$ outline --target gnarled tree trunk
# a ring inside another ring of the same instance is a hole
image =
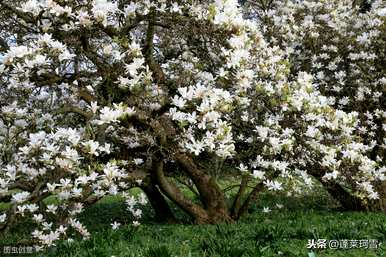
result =
[[[341,185],[337,182],[333,181],[327,181],[323,179],[323,173],[321,172],[314,172],[316,171],[310,172],[310,176],[311,175],[317,179],[323,186],[331,196],[333,198],[338,201],[343,208],[348,211],[366,211],[367,207],[365,203],[359,198],[349,192]]]
[[[155,213],[155,220],[158,222],[177,223],[177,220],[174,215],[169,205],[166,200],[162,194],[159,190],[155,183],[157,182],[152,179],[148,179],[150,180],[143,183],[145,184],[141,185],[141,189],[144,191],[147,196],[152,207]]]
[[[195,203],[183,194],[183,193],[173,181],[167,178],[164,172],[164,162],[156,159],[153,162],[153,171],[157,180],[157,184],[166,196],[193,219],[196,224],[214,224],[224,222],[231,222],[232,220],[230,217],[229,212],[226,206],[225,198],[221,190],[210,176],[199,172],[193,176],[190,176],[194,182],[200,194],[200,198],[202,205]]]

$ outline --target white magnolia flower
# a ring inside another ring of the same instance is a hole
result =
[[[112,122],[118,122],[120,118],[124,117],[125,116],[131,116],[136,113],[135,112],[134,108],[126,107],[122,104],[116,105],[118,104],[114,104],[113,108],[108,107],[104,107],[101,111],[100,118],[97,122],[99,125]]]
[[[60,225],[60,226],[57,230],[58,233],[63,234],[66,232],[67,229],[68,228],[62,225]]]
[[[340,173],[336,170],[332,171],[334,172],[326,173],[323,177],[323,179],[328,180],[332,180],[337,178],[339,174]]]
[[[94,16],[97,21],[102,23],[105,27],[107,24],[107,18],[110,13],[114,13],[118,8],[118,4],[116,2],[112,2],[107,0],[94,0],[93,3],[92,12]]]
[[[65,151],[62,152],[62,155],[71,160],[75,162],[77,162],[80,158],[80,157],[76,149],[72,148],[68,146],[66,146]]]
[[[384,9],[379,9],[377,12],[378,15],[381,16],[386,16],[386,8],[382,8]]]
[[[108,191],[110,195],[117,195],[118,193],[118,187],[116,185],[112,185],[110,186]]]
[[[0,216],[0,223],[4,223],[6,219],[7,215],[5,213],[1,215]]]
[[[29,50],[27,46],[20,45],[22,46],[11,46],[8,51],[6,55],[6,58],[11,58],[11,59],[16,57],[19,58],[23,57],[23,56],[28,54],[29,52],[30,54],[30,48]]]
[[[38,223],[42,223],[44,219],[42,214],[34,214],[33,216],[33,220]]]
[[[23,191],[24,192],[17,193],[12,196],[12,201],[16,203],[21,203],[25,202],[28,198],[30,194],[29,192]]]
[[[238,168],[241,172],[248,172],[248,167],[242,163],[241,162]]]
[[[129,74],[132,78],[133,77],[137,76],[138,72],[138,69],[142,67],[142,66],[145,62],[144,58],[134,58],[132,63],[126,65],[126,70]]]
[[[284,189],[282,187],[282,183],[281,183],[277,181],[273,181],[267,180],[268,181],[264,181],[265,186],[270,190],[276,191]]]
[[[104,107],[100,112],[101,112],[100,117],[99,124],[109,123],[112,122],[117,122],[118,120],[122,115],[122,114],[119,110],[115,110],[108,107]]]
[[[99,156],[99,154],[98,149],[100,145],[99,146],[99,142],[91,140],[88,141],[83,143],[82,144],[86,147],[86,151],[91,155]]]
[[[142,205],[143,205],[147,204],[148,200],[147,202],[147,198],[145,194],[143,193],[142,192],[139,196],[139,198],[138,203]]]
[[[268,128],[260,126],[256,126],[256,127],[254,131],[256,131],[258,134],[260,139],[263,141],[267,138],[269,130]]]
[[[262,213],[263,211],[263,213],[267,213],[271,212],[271,209],[268,207],[263,207]]]
[[[51,212],[51,213],[55,214],[58,208],[58,206],[54,205],[47,205],[47,212]]]
[[[131,213],[137,218],[140,218],[142,215],[142,210],[140,209],[137,209]]]
[[[117,230],[120,226],[121,224],[115,221],[113,221],[115,222],[111,224],[113,230]]]
[[[143,159],[141,158],[136,158],[132,161],[134,161],[135,165],[142,165],[140,164],[144,163]]]
[[[67,200],[71,198],[71,192],[66,190],[62,191],[58,193],[58,198],[61,200]]]
[[[111,153],[111,144],[107,143],[105,143],[105,145],[100,147],[99,150],[106,153],[107,154]]]
[[[94,114],[96,113],[99,107],[96,101],[92,101],[94,102],[91,102],[90,107],[91,105],[91,109]]]
[[[109,180],[113,180],[115,178],[123,176],[119,169],[116,165],[111,163],[107,163],[105,166],[105,168],[103,170],[104,173],[106,178]]]
[[[252,175],[254,178],[263,179],[265,175],[265,172],[260,170],[253,170],[253,174]]]
[[[374,200],[380,199],[379,198],[379,193],[378,192],[374,192],[374,191],[369,194],[369,199]]]
[[[201,141],[196,141],[194,137],[191,137],[189,142],[186,143],[185,146],[188,150],[196,155],[199,155],[204,149],[205,144]]]
[[[29,143],[32,148],[34,148],[40,146],[43,142],[46,139],[47,135],[44,131],[40,131],[40,132],[32,134],[29,135],[29,139],[30,141]]]
[[[33,213],[37,211],[39,208],[37,204],[29,204],[25,205],[27,207],[25,208],[29,210],[29,212]]]
[[[181,109],[184,108],[185,105],[187,101],[183,98],[178,96],[174,96],[174,98],[172,100],[172,104],[176,106]]]
[[[76,55],[71,53],[67,50],[63,51],[58,57],[59,61],[60,61],[70,60],[75,57]]]

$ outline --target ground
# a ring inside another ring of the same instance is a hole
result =
[[[292,257],[336,257],[340,256],[349,257],[361,257],[386,256],[386,215],[382,213],[366,212],[344,212],[330,199],[324,195],[297,197],[287,197],[275,195],[264,194],[258,203],[251,207],[248,214],[235,224],[209,225],[177,224],[165,224],[153,223],[151,209],[146,207],[141,227],[133,228],[130,224],[131,220],[124,204],[119,198],[109,197],[90,207],[82,214],[81,218],[92,233],[91,239],[84,241],[76,241],[72,243],[61,243],[45,252],[38,254],[24,256],[65,257],[132,257],[228,257],[271,257],[275,256]],[[382,244],[377,249],[319,249],[313,250],[307,249],[307,242],[312,239],[351,240],[374,239]],[[20,243],[28,226],[22,224],[0,239],[1,245],[14,245]],[[117,230],[112,230],[110,224],[114,221],[120,222],[122,226]],[[270,207],[271,211],[267,213],[262,213],[263,207]],[[276,203],[284,204],[281,209],[276,207]],[[182,214],[175,210],[178,217],[183,218]]]

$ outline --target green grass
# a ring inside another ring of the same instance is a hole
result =
[[[251,207],[248,214],[237,223],[217,225],[181,225],[157,224],[152,221],[152,212],[151,208],[145,208],[142,225],[137,228],[130,227],[131,219],[122,200],[114,197],[109,197],[90,207],[84,212],[80,218],[92,233],[92,237],[86,241],[76,241],[72,243],[63,242],[43,253],[27,256],[94,257],[112,256],[119,257],[190,257],[258,257],[262,256],[267,257],[279,256],[288,257],[324,257],[328,256],[337,257],[361,257],[386,256],[386,248],[383,244],[377,250],[361,249],[316,250],[312,253],[306,246],[309,239],[376,239],[382,242],[386,242],[386,228],[385,215],[381,213],[349,212],[339,211],[334,203],[325,196],[307,197],[300,198],[266,195],[262,196],[260,203]],[[24,224],[12,230],[10,234],[0,239],[2,245],[17,244],[24,236],[23,232],[28,226]],[[118,230],[112,231],[110,225],[114,220],[123,224]],[[262,206],[270,206],[273,212],[267,213],[262,213]],[[280,210],[274,207],[276,202],[282,203],[285,207]],[[182,218],[181,214],[175,209],[177,216]]]

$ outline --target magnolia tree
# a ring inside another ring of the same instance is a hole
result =
[[[138,225],[142,206],[149,200],[159,220],[174,221],[169,201],[186,213],[197,223],[231,222],[238,219],[263,190],[297,192],[312,190],[314,170],[321,171],[325,178],[349,180],[358,185],[351,190],[364,198],[375,199],[378,195],[373,185],[383,180],[382,157],[372,160],[373,147],[362,132],[361,113],[351,108],[338,108],[321,85],[319,77],[313,78],[313,70],[302,69],[291,53],[297,47],[287,45],[284,32],[282,41],[272,40],[258,21],[245,17],[236,0],[199,1],[132,1],[30,0],[1,3],[3,34],[0,73],[1,112],[0,117],[0,200],[8,206],[0,215],[0,229],[5,232],[20,220],[29,219],[36,225],[30,230],[37,245],[50,246],[60,239],[70,239],[74,236],[90,237],[87,229],[77,218],[84,208],[107,195],[119,195],[126,199],[128,210],[133,215],[133,225]],[[239,182],[237,195],[229,205],[218,182],[224,174],[221,166],[226,166]],[[186,187],[198,194],[198,202],[184,195]],[[128,194],[131,187],[142,187],[144,194],[135,196]]]
[[[257,18],[268,41],[273,45],[278,45],[287,52],[291,62],[291,73],[295,76],[301,71],[306,71],[313,75],[315,84],[320,92],[328,98],[328,102],[337,110],[357,112],[358,123],[354,133],[362,139],[353,147],[370,151],[365,160],[359,161],[361,157],[350,151],[343,152],[346,158],[357,159],[361,164],[358,171],[348,166],[342,171],[337,170],[330,174],[318,169],[308,171],[315,177],[322,182],[331,193],[341,202],[344,207],[351,209],[363,209],[367,207],[365,196],[356,189],[361,187],[372,194],[373,199],[381,198],[381,208],[385,209],[385,186],[381,183],[361,183],[358,178],[369,172],[383,182],[385,169],[380,167],[385,163],[386,131],[386,102],[385,97],[386,89],[386,36],[386,5],[384,1],[366,1],[360,5],[356,5],[350,1],[304,1],[300,2],[284,1],[270,1],[270,5],[259,6],[255,5],[247,10],[251,14]],[[341,165],[335,154],[325,158],[325,164],[331,167]]]

